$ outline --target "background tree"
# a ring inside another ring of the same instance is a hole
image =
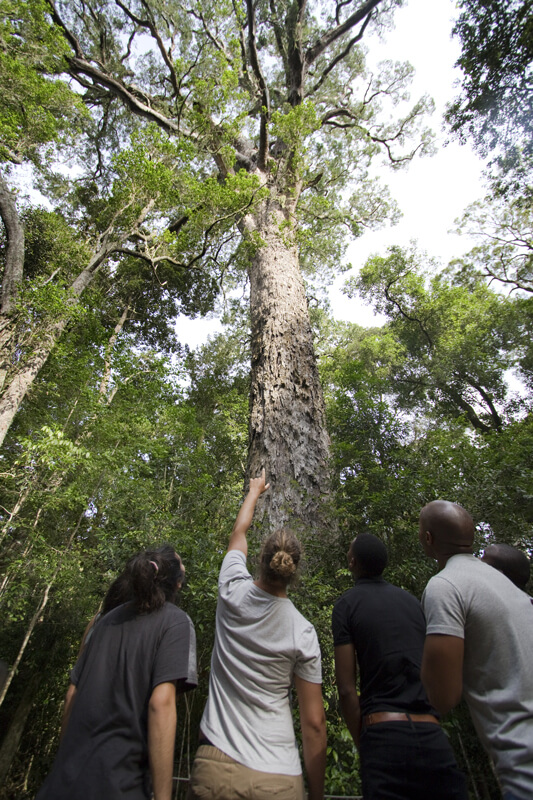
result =
[[[453,132],[459,134],[464,140],[468,137],[484,156],[492,154],[497,165],[503,172],[503,186],[513,189],[522,185],[524,178],[530,182],[533,161],[532,94],[533,68],[533,5],[531,0],[461,0],[459,7],[461,12],[452,32],[460,39],[462,50],[457,64],[463,72],[461,94],[449,107],[446,116]]]
[[[389,317],[390,324],[375,335],[374,352],[376,358],[381,358],[382,343],[392,334],[396,345],[383,347],[385,357],[392,352],[389,377],[391,394],[400,397],[403,407],[432,409],[433,415],[438,410],[447,418],[465,417],[475,429],[485,432],[500,430],[508,391],[505,372],[517,364],[518,324],[512,303],[486,287],[482,280],[467,286],[452,283],[439,273],[427,279],[428,266],[415,252],[409,253],[392,246],[387,257],[375,256],[368,260],[357,279],[350,282],[348,292],[359,291],[363,297],[371,300],[375,308]]]
[[[531,206],[521,198],[511,200],[498,197],[488,198],[470,205],[460,221],[459,232],[465,233],[479,242],[464,259],[454,262],[455,272],[461,271],[464,278],[470,275],[481,275],[491,284],[506,293],[517,292],[522,295],[533,295],[533,223]]]
[[[439,275],[428,258],[396,248],[369,261],[358,285],[389,318],[382,330],[335,323],[305,298],[341,264],[346,238],[397,213],[386,193],[367,179],[371,164],[381,151],[397,166],[417,148],[429,149],[423,132],[406,147],[427,102],[402,112],[408,68],[389,64],[377,75],[365,71],[359,39],[386,24],[395,3],[199,5],[188,2],[72,2],[51,6],[5,2],[2,58],[13,47],[26,68],[16,77],[37,115],[39,92],[64,77],[64,117],[23,154],[53,210],[37,209],[12,193],[9,198],[24,236],[23,265],[5,327],[4,387],[12,386],[27,364],[37,366],[3,444],[0,498],[0,569],[1,653],[10,665],[10,686],[0,710],[0,728],[8,732],[0,749],[1,797],[33,797],[55,754],[62,698],[84,627],[128,556],[148,544],[170,540],[189,566],[183,603],[197,625],[201,687],[182,710],[182,735],[177,745],[175,775],[187,777],[203,703],[213,634],[217,576],[246,471],[264,465],[278,477],[267,524],[290,518],[308,526],[305,545],[309,569],[297,589],[296,604],[316,624],[323,652],[329,739],[328,789],[348,795],[358,788],[357,759],[336,705],[330,632],[331,604],[350,582],[343,556],[354,533],[366,526],[386,541],[392,556],[388,578],[419,595],[432,571],[415,539],[419,507],[442,495],[469,507],[477,523],[476,549],[495,539],[532,551],[531,438],[532,315],[526,290],[502,298],[486,280],[503,274],[523,282],[528,266],[526,237],[490,244],[491,223],[472,211],[484,248]],[[206,313],[221,289],[230,297],[230,330],[193,354],[180,347],[173,322],[176,313]],[[498,794],[487,782],[490,773],[461,714],[446,722],[459,757],[465,752],[471,784],[481,798]],[[527,231],[527,206],[516,190],[512,207],[500,192],[492,209],[502,230]],[[9,85],[5,86],[12,109],[0,125],[4,160],[18,140],[7,123],[17,116],[21,142],[32,133]],[[339,529],[335,547],[318,512],[331,471]],[[236,293],[249,282],[251,319]],[[509,368],[521,376],[520,392],[508,389]],[[8,191],[17,185],[16,171],[3,168]],[[12,244],[7,223],[0,246],[6,256]],[[259,549],[260,525],[251,532],[251,548]],[[55,170],[67,154],[74,171]],[[50,58],[31,59],[42,43]],[[46,355],[40,366],[31,358],[44,346]],[[73,289],[82,274],[88,280],[78,294]],[[390,98],[397,118],[385,119]],[[19,32],[7,47],[6,30]],[[62,148],[45,157],[56,140]],[[71,94],[66,79],[78,82]]]
[[[106,587],[132,553],[154,542],[172,541],[191,570],[184,603],[196,623],[199,636],[199,667],[204,678],[210,661],[216,593],[216,576],[227,537],[227,525],[239,504],[246,447],[247,392],[240,389],[238,367],[232,364],[233,375],[224,366],[224,350],[234,352],[229,343],[206,357],[205,369],[198,357],[190,400],[178,388],[186,372],[146,350],[132,349],[132,332],[122,328],[109,353],[98,318],[88,314],[52,354],[34,389],[32,405],[21,410],[5,444],[3,509],[10,508],[30,481],[31,485],[15,515],[2,515],[5,538],[0,549],[3,577],[0,600],[4,622],[0,648],[9,665],[14,663],[35,613],[39,611],[0,715],[8,738],[29,682],[39,675],[24,733],[2,796],[34,794],[53,758],[57,743],[57,725],[70,665],[75,662],[82,630],[99,605]],[[184,741],[182,773],[187,776],[204,695],[200,693],[181,712]],[[106,361],[111,361],[111,374],[104,399],[101,392],[102,379],[108,372]],[[212,380],[209,363],[217,364],[218,381]],[[38,749],[43,758],[31,757]]]

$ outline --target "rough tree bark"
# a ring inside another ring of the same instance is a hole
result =
[[[287,524],[322,533],[332,529],[333,521],[328,516],[327,500],[330,486],[329,441],[326,428],[324,403],[315,355],[307,303],[293,231],[284,226],[291,210],[283,207],[277,199],[269,198],[254,217],[253,224],[263,243],[252,260],[249,268],[252,339],[248,474],[255,477],[264,465],[273,488],[263,499],[270,529],[275,529]]]

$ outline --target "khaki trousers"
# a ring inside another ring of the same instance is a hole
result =
[[[273,800],[304,800],[305,796],[302,774],[295,776],[263,772],[243,766],[214,746],[200,745],[196,754],[190,780],[187,800]]]

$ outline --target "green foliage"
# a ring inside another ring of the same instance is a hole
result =
[[[305,276],[327,281],[344,256],[346,239],[399,213],[387,193],[368,179],[371,162],[384,150],[395,167],[407,162],[415,149],[431,152],[431,140],[418,125],[432,103],[426,98],[406,108],[410,66],[386,64],[376,76],[366,74],[362,50],[341,37],[317,58],[301,96],[292,96],[285,53],[297,51],[289,31],[298,6],[257,2],[257,51],[270,92],[269,111],[257,72],[246,61],[249,45],[245,9],[228,3],[130,2],[125,8],[150,23],[142,27],[113,3],[64,2],[61,9],[93,68],[107,74],[107,83],[80,73],[79,97],[58,80],[68,49],[37,0],[25,4],[3,0],[0,65],[4,83],[14,61],[12,85],[1,83],[6,99],[0,129],[4,158],[37,158],[41,144],[57,141],[84,99],[83,135],[70,146],[80,173],[44,177],[40,185],[57,204],[57,211],[25,210],[26,271],[18,308],[20,326],[10,363],[16,367],[47,336],[50,323],[68,318],[69,324],[12,427],[1,457],[0,530],[2,653],[13,664],[34,613],[50,590],[0,717],[2,727],[10,720],[27,683],[37,674],[36,701],[5,791],[32,797],[55,753],[60,704],[83,629],[128,556],[150,544],[172,541],[186,562],[188,579],[181,601],[198,629],[200,687],[190,704],[190,743],[194,743],[205,696],[214,628],[217,574],[242,493],[248,442],[249,339],[243,309],[234,314],[232,330],[194,353],[180,352],[173,327],[176,313],[203,314],[211,309],[220,287],[239,287],[262,240],[258,223],[266,198],[274,197],[289,210],[284,235],[298,243]],[[476,517],[478,550],[494,538],[531,550],[532,497],[530,391],[533,372],[533,315],[528,297],[505,298],[488,289],[478,275],[485,266],[517,281],[529,280],[529,218],[523,200],[498,211],[499,229],[517,232],[516,240],[482,245],[460,266],[438,276],[427,260],[397,248],[369,260],[354,286],[390,318],[381,330],[333,323],[313,309],[333,452],[339,537],[335,543],[306,539],[307,571],[292,595],[297,606],[316,626],[322,647],[329,741],[327,790],[348,795],[360,790],[357,755],[341,719],[335,690],[330,618],[333,601],[349,584],[343,556],[353,535],[364,527],[385,539],[391,556],[387,578],[419,596],[434,568],[418,548],[417,521],[420,506],[440,496],[462,503]],[[302,53],[336,23],[328,5],[307,7],[300,27]],[[111,244],[116,248],[95,267],[94,280],[75,305],[67,292],[79,272]],[[518,398],[511,395],[505,376],[514,367],[530,382]],[[257,168],[261,132],[269,145],[264,172]],[[475,210],[469,221],[487,230],[486,212]],[[382,3],[373,24],[384,25],[384,12],[396,3]],[[127,96],[130,108],[144,107],[137,119],[118,101]],[[251,554],[259,548],[261,530],[251,531]],[[28,128],[29,110],[35,117],[35,131]],[[383,114],[392,105],[396,120]],[[162,34],[163,51],[152,33]],[[172,48],[171,69],[164,56]]]
[[[475,429],[483,431],[496,430],[501,427],[508,391],[505,375],[517,362],[515,348],[517,343],[516,318],[512,302],[492,291],[481,282],[469,287],[451,283],[439,274],[426,281],[423,261],[414,253],[407,253],[396,247],[391,247],[387,257],[372,257],[366,264],[357,279],[348,284],[348,293],[359,291],[364,298],[373,302],[375,309],[389,316],[389,324],[377,338],[388,337],[390,331],[397,341],[401,356],[390,364],[390,391],[397,395],[408,408],[423,408],[435,404],[446,419],[466,418]]]
[[[463,260],[451,263],[454,270],[459,273],[464,282],[475,280],[477,276],[482,276],[490,282],[495,281],[506,291],[516,291],[533,294],[533,223],[532,208],[526,196],[513,199],[490,196],[469,206],[460,221],[458,230],[480,241]]]
[[[463,73],[462,94],[448,109],[447,117],[453,131],[460,132],[464,138],[468,134],[483,154],[504,147],[507,151],[523,146],[526,154],[530,158],[533,138],[531,88],[533,52],[533,4],[527,0],[461,0],[459,7],[461,12],[453,32],[461,41],[462,50],[458,63]]]
[[[55,285],[64,287],[69,285],[89,259],[90,252],[86,242],[81,241],[77,231],[71,227],[60,213],[48,211],[38,207],[27,207],[21,216],[25,232],[25,245],[24,274],[27,282],[40,278],[46,280],[58,275],[59,279],[54,281]]]
[[[57,141],[64,135],[74,136],[76,119],[85,113],[80,97],[73,92],[65,81],[59,78],[65,68],[66,44],[59,31],[47,18],[48,7],[44,0],[3,0],[0,4],[0,88],[2,99],[0,111],[0,160],[20,163],[24,158],[37,162],[40,158],[40,146]]]
[[[203,355],[190,356],[188,369],[181,361],[174,366],[146,349],[132,348],[131,334],[123,330],[110,351],[104,347],[105,329],[89,316],[55,349],[33,393],[32,401],[19,415],[6,443],[2,464],[5,480],[0,498],[3,539],[0,554],[5,579],[0,597],[4,626],[1,644],[4,657],[12,664],[27,627],[47,584],[51,582],[49,601],[30,640],[22,664],[21,681],[40,670],[47,647],[51,654],[9,785],[29,769],[27,796],[33,795],[55,753],[59,715],[69,667],[74,663],[83,628],[97,609],[107,587],[131,554],[149,545],[171,541],[187,565],[188,581],[181,603],[196,622],[202,689],[192,703],[192,736],[196,735],[205,695],[213,634],[217,575],[231,525],[241,498],[247,439],[247,384],[239,340],[214,341]],[[24,688],[16,677],[1,719],[8,721]],[[106,360],[111,368],[105,395],[101,384],[108,371]],[[28,751],[41,753],[36,763],[28,760]],[[57,638],[54,649],[45,643],[51,634]]]

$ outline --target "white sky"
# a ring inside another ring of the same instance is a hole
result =
[[[389,245],[408,246],[411,240],[417,240],[419,249],[446,265],[451,259],[462,255],[473,246],[472,241],[453,233],[454,222],[470,202],[483,198],[484,192],[481,177],[483,163],[470,147],[453,142],[445,146],[447,134],[443,127],[443,115],[446,105],[457,93],[454,83],[460,78],[460,72],[453,67],[460,54],[459,41],[451,36],[455,7],[451,0],[409,0],[405,7],[396,12],[395,29],[387,33],[385,41],[373,44],[368,53],[373,62],[389,58],[400,61],[408,61],[416,68],[410,97],[414,100],[427,93],[434,99],[436,108],[430,123],[436,135],[437,154],[433,156],[415,159],[406,170],[382,172],[385,180],[404,215],[398,225],[375,231],[367,232],[349,247],[347,257],[355,269],[336,280],[330,295],[334,317],[369,326],[377,321],[370,309],[357,300],[345,297],[340,290],[348,276],[358,271],[371,254],[384,254]]]
[[[436,134],[437,155],[427,158],[417,159],[401,172],[383,171],[383,181],[387,183],[403,214],[400,224],[374,232],[367,232],[349,247],[347,257],[356,272],[372,253],[385,254],[387,247],[393,244],[407,246],[413,238],[430,257],[440,259],[443,265],[466,252],[472,245],[466,240],[451,232],[454,223],[468,204],[483,197],[484,191],[481,179],[483,164],[471,148],[454,142],[444,147],[446,133],[443,129],[442,118],[446,104],[458,93],[453,84],[460,76],[453,66],[459,55],[459,42],[451,37],[452,21],[456,11],[453,0],[407,0],[406,5],[395,13],[395,29],[388,32],[383,41],[366,41],[372,63],[387,59],[410,62],[416,69],[411,91],[412,102],[427,92],[435,101],[436,109],[430,123]],[[330,292],[332,311],[336,318],[365,325],[375,324],[380,320],[357,299],[348,299],[340,290],[350,273],[339,276]],[[181,317],[178,323],[178,338],[193,347],[205,340],[208,334],[222,328],[215,320],[189,320]]]

